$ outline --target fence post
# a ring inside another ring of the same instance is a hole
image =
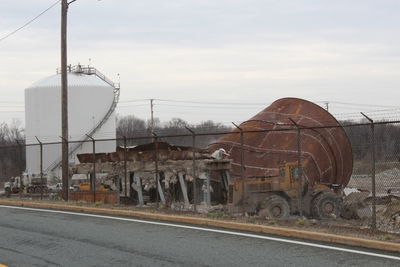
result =
[[[193,186],[193,211],[196,212],[197,210],[197,187],[196,176],[196,172],[195,147],[195,140],[196,136],[195,132],[186,126],[185,127],[192,135],[192,143],[193,151],[192,158],[193,156],[192,163],[192,168]]]
[[[97,202],[96,201],[96,158],[95,143],[95,139],[92,137],[86,134],[87,137],[92,140],[93,152],[92,152],[93,170],[92,181],[93,199],[93,203]]]
[[[127,194],[127,141],[126,136],[123,136],[124,140],[124,185],[125,197],[129,196]]]
[[[157,207],[159,207],[159,199],[160,201],[159,192],[160,188],[159,187],[159,180],[158,163],[158,137],[153,131],[152,134],[154,136],[155,152],[155,174],[156,192],[156,199]]]
[[[39,140],[37,136],[34,137],[37,139],[37,140],[40,146],[40,169],[41,185],[40,190],[41,194],[40,199],[43,200],[43,189],[44,191],[43,185],[43,181],[44,183],[43,178],[43,145],[41,141]]]
[[[303,216],[303,206],[302,199],[303,179],[303,174],[301,162],[301,130],[298,124],[291,118],[288,119],[295,125],[295,126],[297,130],[297,154],[298,152],[297,158],[298,178],[299,185],[298,194],[298,202],[299,212],[300,216]]]
[[[242,197],[242,211],[244,217],[246,212],[245,205],[246,198],[245,185],[245,174],[244,155],[244,134],[243,129],[234,123],[232,121],[232,123],[240,132],[240,147],[241,151],[240,155],[241,165],[241,177]]]
[[[20,186],[19,195],[20,200],[22,197],[22,192],[25,186],[24,184],[23,186],[22,180],[23,176],[21,173],[20,180],[19,184],[20,182],[19,188]],[[17,144],[20,149],[20,154],[21,154],[20,158],[22,156],[23,152],[22,147],[19,141],[18,140],[17,138],[16,140],[15,140]]]
[[[371,180],[372,186],[372,228],[376,230],[376,182],[375,171],[376,173],[375,166],[376,161],[375,156],[375,132],[374,121],[366,115],[365,114],[361,112],[361,113],[370,123],[371,136],[372,154],[371,158],[372,162],[371,161],[372,169],[372,182]]]

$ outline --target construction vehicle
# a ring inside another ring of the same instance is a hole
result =
[[[251,213],[270,218],[286,218],[291,214],[297,214],[317,218],[335,218],[340,216],[342,200],[342,191],[349,181],[352,171],[353,163],[351,145],[343,128],[331,114],[319,106],[308,101],[296,98],[284,98],[278,100],[249,120],[243,123],[231,133],[223,136],[209,147],[210,153],[222,148],[226,151],[232,161],[228,191],[228,206],[231,211]]]
[[[11,196],[11,194],[19,193],[23,185],[21,182],[21,178],[19,176],[17,177],[12,177],[9,182],[5,182],[4,187],[7,198]]]
[[[36,175],[29,176],[28,174],[24,173],[22,176],[22,178],[18,176],[19,177],[14,177],[10,179],[10,181],[5,183],[5,191],[8,196],[12,193],[18,193],[22,190],[27,189],[25,190],[29,193],[35,193],[48,192],[47,179],[46,177],[34,176]]]
[[[76,191],[92,191],[90,183],[81,183],[78,185],[76,185],[77,187]],[[96,191],[112,191],[111,187],[109,185],[105,184],[101,183],[103,184],[97,185],[96,186]]]
[[[303,186],[299,174],[299,169],[297,163],[288,163],[280,167],[278,176],[265,179],[257,179],[245,182],[245,189],[248,196],[245,205],[247,205],[247,212],[255,212],[262,217],[285,219],[292,213],[300,213],[300,209],[306,215],[317,218],[335,218],[340,215],[342,201],[339,187],[332,187],[322,184],[315,184],[312,186]],[[233,181],[229,186],[229,204],[243,205],[242,200],[243,194],[241,181]]]
[[[40,179],[42,178],[38,177],[34,177],[36,178],[31,178],[30,181],[27,186],[27,192],[30,193],[35,193],[48,192],[47,182],[47,178]]]

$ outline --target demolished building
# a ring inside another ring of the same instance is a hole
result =
[[[82,154],[77,155],[80,163],[73,168],[73,173],[86,175],[88,181],[93,189],[94,178],[97,189],[99,185],[105,185],[118,195],[122,202],[142,205],[152,202],[160,202],[166,204],[174,202],[182,202],[187,207],[194,203],[204,203],[209,205],[213,202],[220,203],[226,202],[229,180],[230,160],[224,159],[215,159],[205,150],[193,147],[171,145],[166,142],[154,142],[131,147],[118,147],[116,152],[112,153]],[[93,173],[103,174],[103,178],[94,177]],[[215,194],[210,195],[214,190]],[[196,184],[192,183],[196,179]]]

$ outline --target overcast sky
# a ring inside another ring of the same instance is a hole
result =
[[[222,122],[239,121],[249,118],[275,100],[284,97],[298,97],[307,99],[323,105],[323,101],[329,101],[330,111],[335,114],[346,114],[355,112],[388,109],[400,106],[400,33],[400,0],[348,0],[344,1],[320,0],[167,0],[78,0],[69,7],[68,50],[68,60],[70,64],[88,64],[91,58],[91,64],[115,81],[119,72],[121,84],[121,104],[117,112],[121,114],[134,114],[142,118],[148,118],[150,114],[148,101],[128,102],[152,98],[171,100],[255,104],[251,106],[222,106],[177,102],[155,101],[155,115],[163,121],[179,116],[191,123],[211,119]],[[0,42],[0,122],[23,117],[24,89],[36,81],[53,74],[60,63],[60,5],[57,5],[29,26]],[[57,1],[55,0],[0,0],[0,38],[19,27]]]

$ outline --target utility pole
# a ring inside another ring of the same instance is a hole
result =
[[[69,176],[68,170],[69,166],[68,135],[68,93],[67,70],[67,22],[68,0],[62,0],[61,5],[61,102],[62,136],[63,143],[62,144],[62,195],[64,200],[68,202]]]
[[[153,113],[154,115],[153,106],[154,106],[153,103],[154,99],[150,99],[151,113],[151,123],[150,121],[151,125],[150,124],[151,131],[151,135],[154,131],[154,118]]]
[[[326,111],[330,112],[329,111],[329,102],[327,101],[325,102],[324,102],[326,109]]]

